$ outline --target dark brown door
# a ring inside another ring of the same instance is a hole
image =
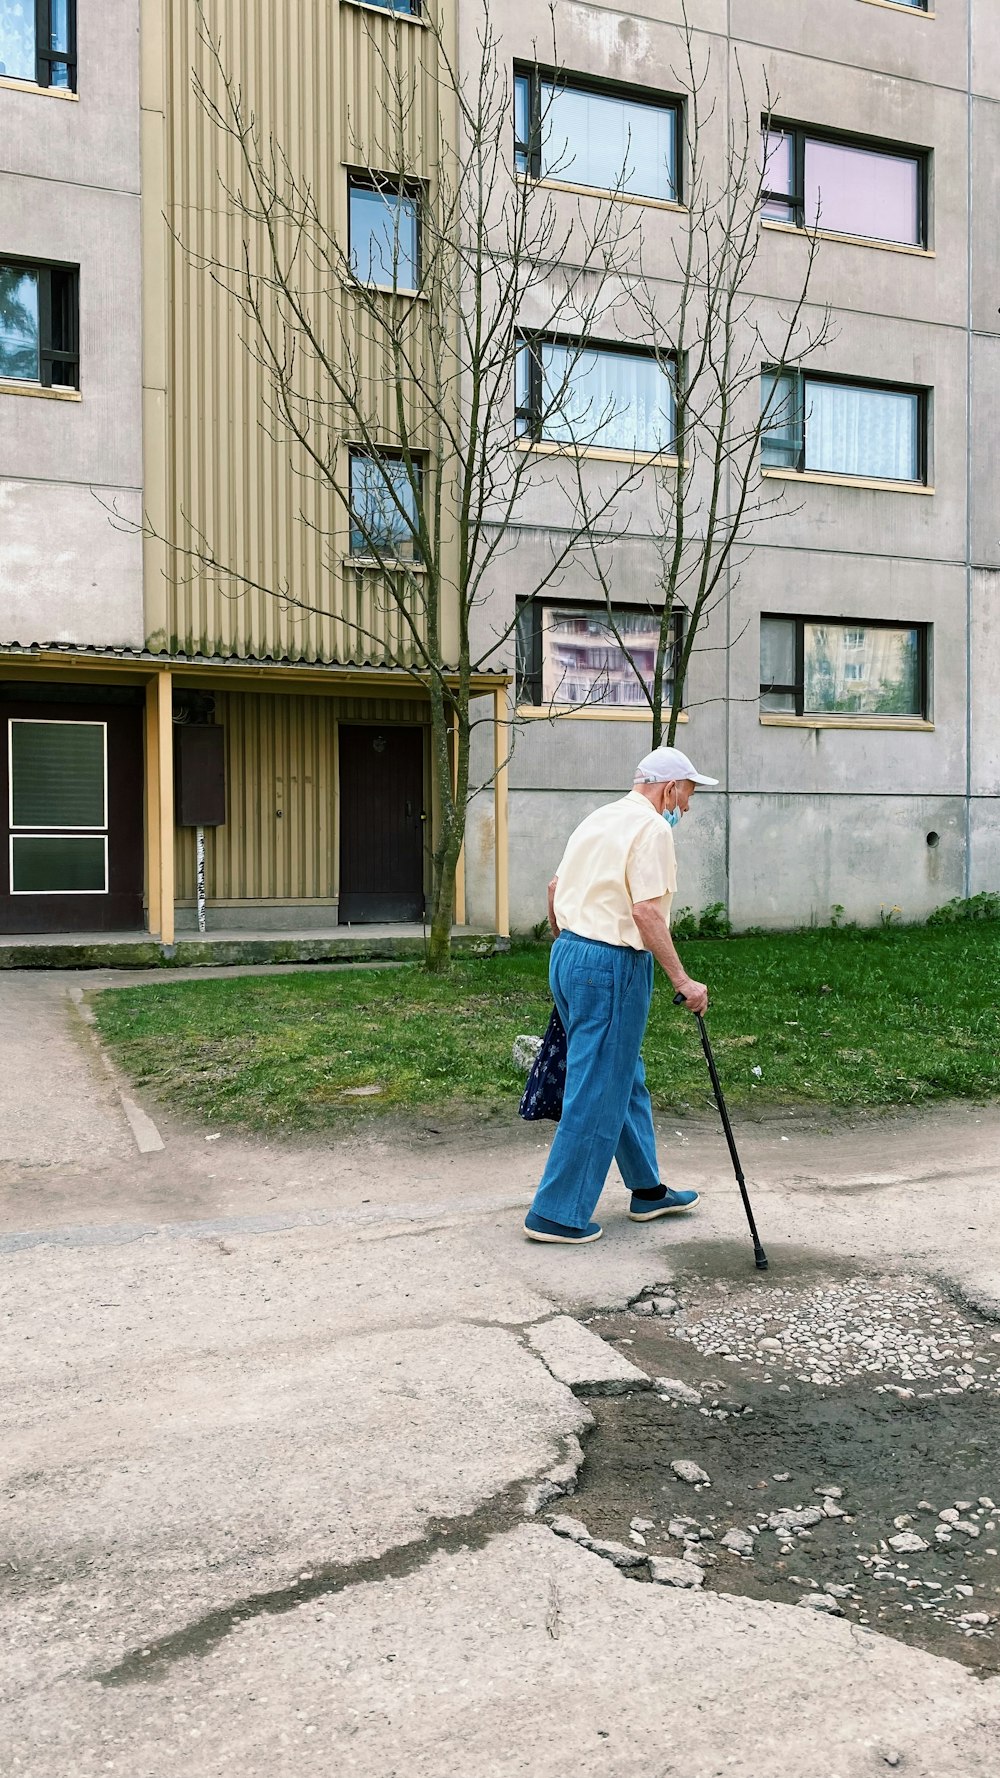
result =
[[[0,867],[0,932],[15,933],[130,930],[142,929],[143,855],[143,747],[141,709],[119,704],[45,702],[0,700],[0,834],[4,843]]]
[[[417,920],[424,914],[423,731],[418,727],[341,726],[339,732],[340,822],[340,884],[339,921],[369,923]]]

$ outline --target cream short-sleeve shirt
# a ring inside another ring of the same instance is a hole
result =
[[[669,923],[671,901],[676,890],[676,859],[671,829],[645,797],[634,791],[588,816],[571,835],[556,873],[555,916],[559,928],[589,939],[640,950],[645,948],[632,914],[633,903],[658,900],[665,920]]]

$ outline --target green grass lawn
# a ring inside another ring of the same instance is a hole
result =
[[[99,1027],[110,1050],[132,1080],[174,1106],[207,1121],[260,1130],[307,1131],[333,1127],[387,1110],[514,1110],[524,1080],[510,1062],[514,1036],[542,1031],[549,1009],[546,951],[524,944],[505,957],[461,960],[446,979],[429,977],[419,966],[177,982],[156,978],[139,987],[104,992],[94,999]],[[712,993],[709,1026],[727,1098],[735,1108],[762,1109],[787,1103],[848,1108],[922,1104],[950,1097],[988,1098],[1000,1092],[1000,924],[979,922],[948,927],[866,931],[837,930],[681,943],[684,964]],[[659,974],[644,1054],[654,1103],[662,1110],[702,1109],[712,1101],[694,1019],[672,1005],[669,983]],[[377,1085],[378,1096],[352,1097],[345,1089]]]

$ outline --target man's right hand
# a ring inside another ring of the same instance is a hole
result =
[[[705,1015],[708,1005],[708,992],[707,985],[696,981],[689,977],[684,977],[676,986],[678,992],[684,995],[685,1009],[695,1014]]]
[[[658,901],[646,901],[633,904],[633,916],[645,948],[650,951],[667,975],[675,991],[683,994],[689,1010],[694,1013],[704,1013],[708,1005],[708,991],[706,985],[693,980],[684,969]],[[554,902],[555,880],[550,885],[550,914],[554,918]]]

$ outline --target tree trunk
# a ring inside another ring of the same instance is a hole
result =
[[[446,974],[451,968],[451,909],[446,906],[443,912],[436,906],[434,907],[425,955],[425,965],[428,972],[434,974]]]
[[[425,957],[426,967],[429,973],[444,974],[449,970],[451,963],[451,933],[453,918],[457,863],[464,835],[464,822],[455,821],[434,874],[430,928]]]

